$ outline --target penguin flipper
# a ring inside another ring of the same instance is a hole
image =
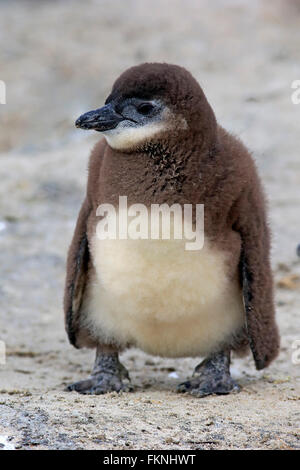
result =
[[[279,350],[279,337],[278,330],[275,319],[275,311],[273,295],[273,279],[270,262],[270,236],[269,229],[266,218],[264,197],[258,182],[252,191],[247,192],[240,203],[238,219],[234,227],[240,234],[242,242],[242,250],[240,260],[240,275],[246,315],[246,324],[249,342],[257,369],[259,370],[268,366],[277,355]]]
[[[69,339],[70,343],[76,347],[79,347],[78,342],[78,336],[80,329],[79,318],[83,295],[87,282],[89,261],[90,257],[89,253],[87,235],[87,220],[90,213],[90,207],[87,199],[85,199],[82,205],[79,213],[75,230],[71,244],[68,252],[66,277],[64,299],[65,326]]]

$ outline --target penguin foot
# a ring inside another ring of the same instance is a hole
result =
[[[82,394],[92,394],[99,395],[115,391],[118,392],[129,392],[134,390],[130,382],[130,378],[127,370],[119,361],[117,353],[104,353],[97,350],[95,365],[92,374],[88,379],[76,382],[67,386],[66,391],[76,391]]]
[[[199,377],[189,380],[178,385],[177,391],[180,393],[185,393],[187,392],[192,395],[198,397],[202,397],[214,394],[217,395],[228,394],[232,392],[240,392],[240,387],[230,376],[225,380],[219,381],[212,377],[211,376],[211,380],[209,380]]]
[[[118,392],[128,392],[133,391],[133,386],[129,383],[125,383],[121,380],[119,376],[104,373],[94,376],[92,376],[88,379],[76,382],[67,386],[66,391],[76,391],[82,394],[93,394],[98,395],[107,393],[115,391]]]
[[[214,394],[218,395],[231,393],[232,392],[240,392],[240,387],[232,378],[229,371],[230,361],[230,352],[227,351],[215,354],[206,359],[196,367],[192,378],[189,380],[178,385],[177,391],[180,393],[188,393],[197,397],[202,397]]]

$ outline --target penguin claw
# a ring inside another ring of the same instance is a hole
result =
[[[223,395],[231,393],[235,393],[240,392],[241,388],[229,375],[226,379],[220,382],[216,382],[215,380],[206,380],[200,377],[195,378],[179,384],[177,388],[177,392],[182,393],[188,393],[196,397],[204,397],[210,395]]]
[[[185,381],[187,382],[180,383],[177,387],[177,392],[180,393],[185,393],[189,391],[191,387],[191,385],[190,381]]]
[[[83,393],[90,388],[91,388],[93,383],[91,379],[87,379],[85,380],[79,381],[71,384],[66,387],[65,390],[66,391],[76,391],[80,393]]]
[[[74,383],[67,386],[65,390],[68,391],[76,391],[81,394],[90,395],[98,395],[107,393],[112,392],[129,392],[133,391],[133,386],[129,383],[125,383],[116,375],[102,373],[101,375],[93,376],[85,380],[79,381]]]

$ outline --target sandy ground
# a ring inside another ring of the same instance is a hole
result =
[[[299,449],[300,394],[299,381],[300,364],[292,363],[293,342],[300,339],[299,310],[300,290],[297,278],[300,274],[300,259],[296,255],[296,247],[300,240],[299,206],[300,202],[300,184],[299,131],[300,107],[291,103],[291,81],[300,78],[300,9],[298,1],[191,1],[167,0],[57,1],[2,1],[0,7],[0,78],[7,83],[7,105],[0,105],[0,250],[1,262],[0,281],[0,340],[6,342],[6,364],[0,365],[0,448],[43,449]],[[280,355],[268,370],[256,372],[251,357],[233,361],[232,372],[243,388],[241,394],[199,399],[175,393],[176,385],[191,374],[197,360],[188,358],[173,360],[150,357],[136,350],[125,351],[122,358],[137,389],[129,395],[83,396],[63,391],[66,384],[87,376],[92,366],[93,352],[74,350],[68,343],[63,326],[62,299],[66,253],[84,191],[88,153],[98,136],[89,136],[73,127],[73,120],[82,112],[100,106],[118,74],[129,66],[146,60],[167,61],[183,65],[191,70],[203,86],[220,122],[240,137],[252,149],[265,184],[270,203],[270,221],[273,231],[273,263],[276,281],[276,301],[282,344]]]

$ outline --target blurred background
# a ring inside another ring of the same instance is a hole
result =
[[[88,154],[100,135],[77,130],[74,126],[75,119],[82,113],[101,106],[119,74],[132,65],[147,61],[164,61],[181,65],[190,70],[202,86],[220,124],[241,138],[253,153],[265,185],[270,207],[270,222],[273,233],[273,264],[277,288],[276,299],[278,318],[282,334],[282,353],[271,369],[273,376],[271,382],[256,373],[250,358],[243,360],[241,369],[249,369],[246,375],[240,374],[248,388],[252,382],[256,394],[260,395],[259,409],[269,411],[256,418],[288,445],[293,445],[293,435],[288,433],[288,424],[297,417],[292,409],[293,401],[286,398],[295,394],[299,366],[292,363],[293,342],[299,338],[300,268],[296,248],[300,241],[300,147],[299,136],[300,106],[292,103],[292,82],[300,78],[300,1],[296,0],[113,0],[0,0],[0,79],[7,84],[6,104],[0,105],[0,340],[6,341],[7,364],[0,366],[0,397],[18,404],[4,409],[0,424],[21,420],[29,437],[21,446],[31,445],[34,434],[37,446],[52,448],[76,448],[80,445],[72,433],[72,420],[68,422],[71,402],[62,392],[65,383],[78,379],[90,369],[92,353],[75,351],[68,344],[63,325],[62,302],[66,252],[85,190]],[[189,360],[164,362],[157,358],[148,366],[145,354],[130,352],[124,358],[135,366],[134,379],[143,387],[149,384],[157,394],[167,393],[174,381],[163,369],[165,363],[182,379],[191,371],[196,361]],[[229,433],[224,427],[225,444],[245,446],[248,438],[253,446],[276,446],[269,437],[262,445],[254,432],[246,437],[234,426]],[[60,414],[64,416],[64,439],[45,427],[47,422],[55,423],[57,399],[62,401]],[[164,445],[165,434],[152,433],[145,442],[140,435],[136,438],[139,445]],[[121,448],[124,443],[113,426],[106,432]],[[266,404],[264,391],[272,383],[276,393]],[[81,428],[79,432],[86,445],[102,447],[103,439],[92,445]],[[175,394],[170,399],[180,415],[180,400]],[[151,420],[157,424],[164,414],[157,416],[154,409]],[[45,392],[43,412],[39,398],[41,388]],[[20,425],[14,424],[15,437],[22,434]],[[46,428],[49,436],[47,445],[42,439]],[[110,419],[106,416],[101,426],[106,426]],[[283,410],[279,404],[286,399],[287,404]],[[231,412],[234,417],[236,406],[233,402]],[[26,409],[30,419],[20,414]],[[248,414],[248,425],[254,416]],[[133,434],[137,424],[132,422]]]

